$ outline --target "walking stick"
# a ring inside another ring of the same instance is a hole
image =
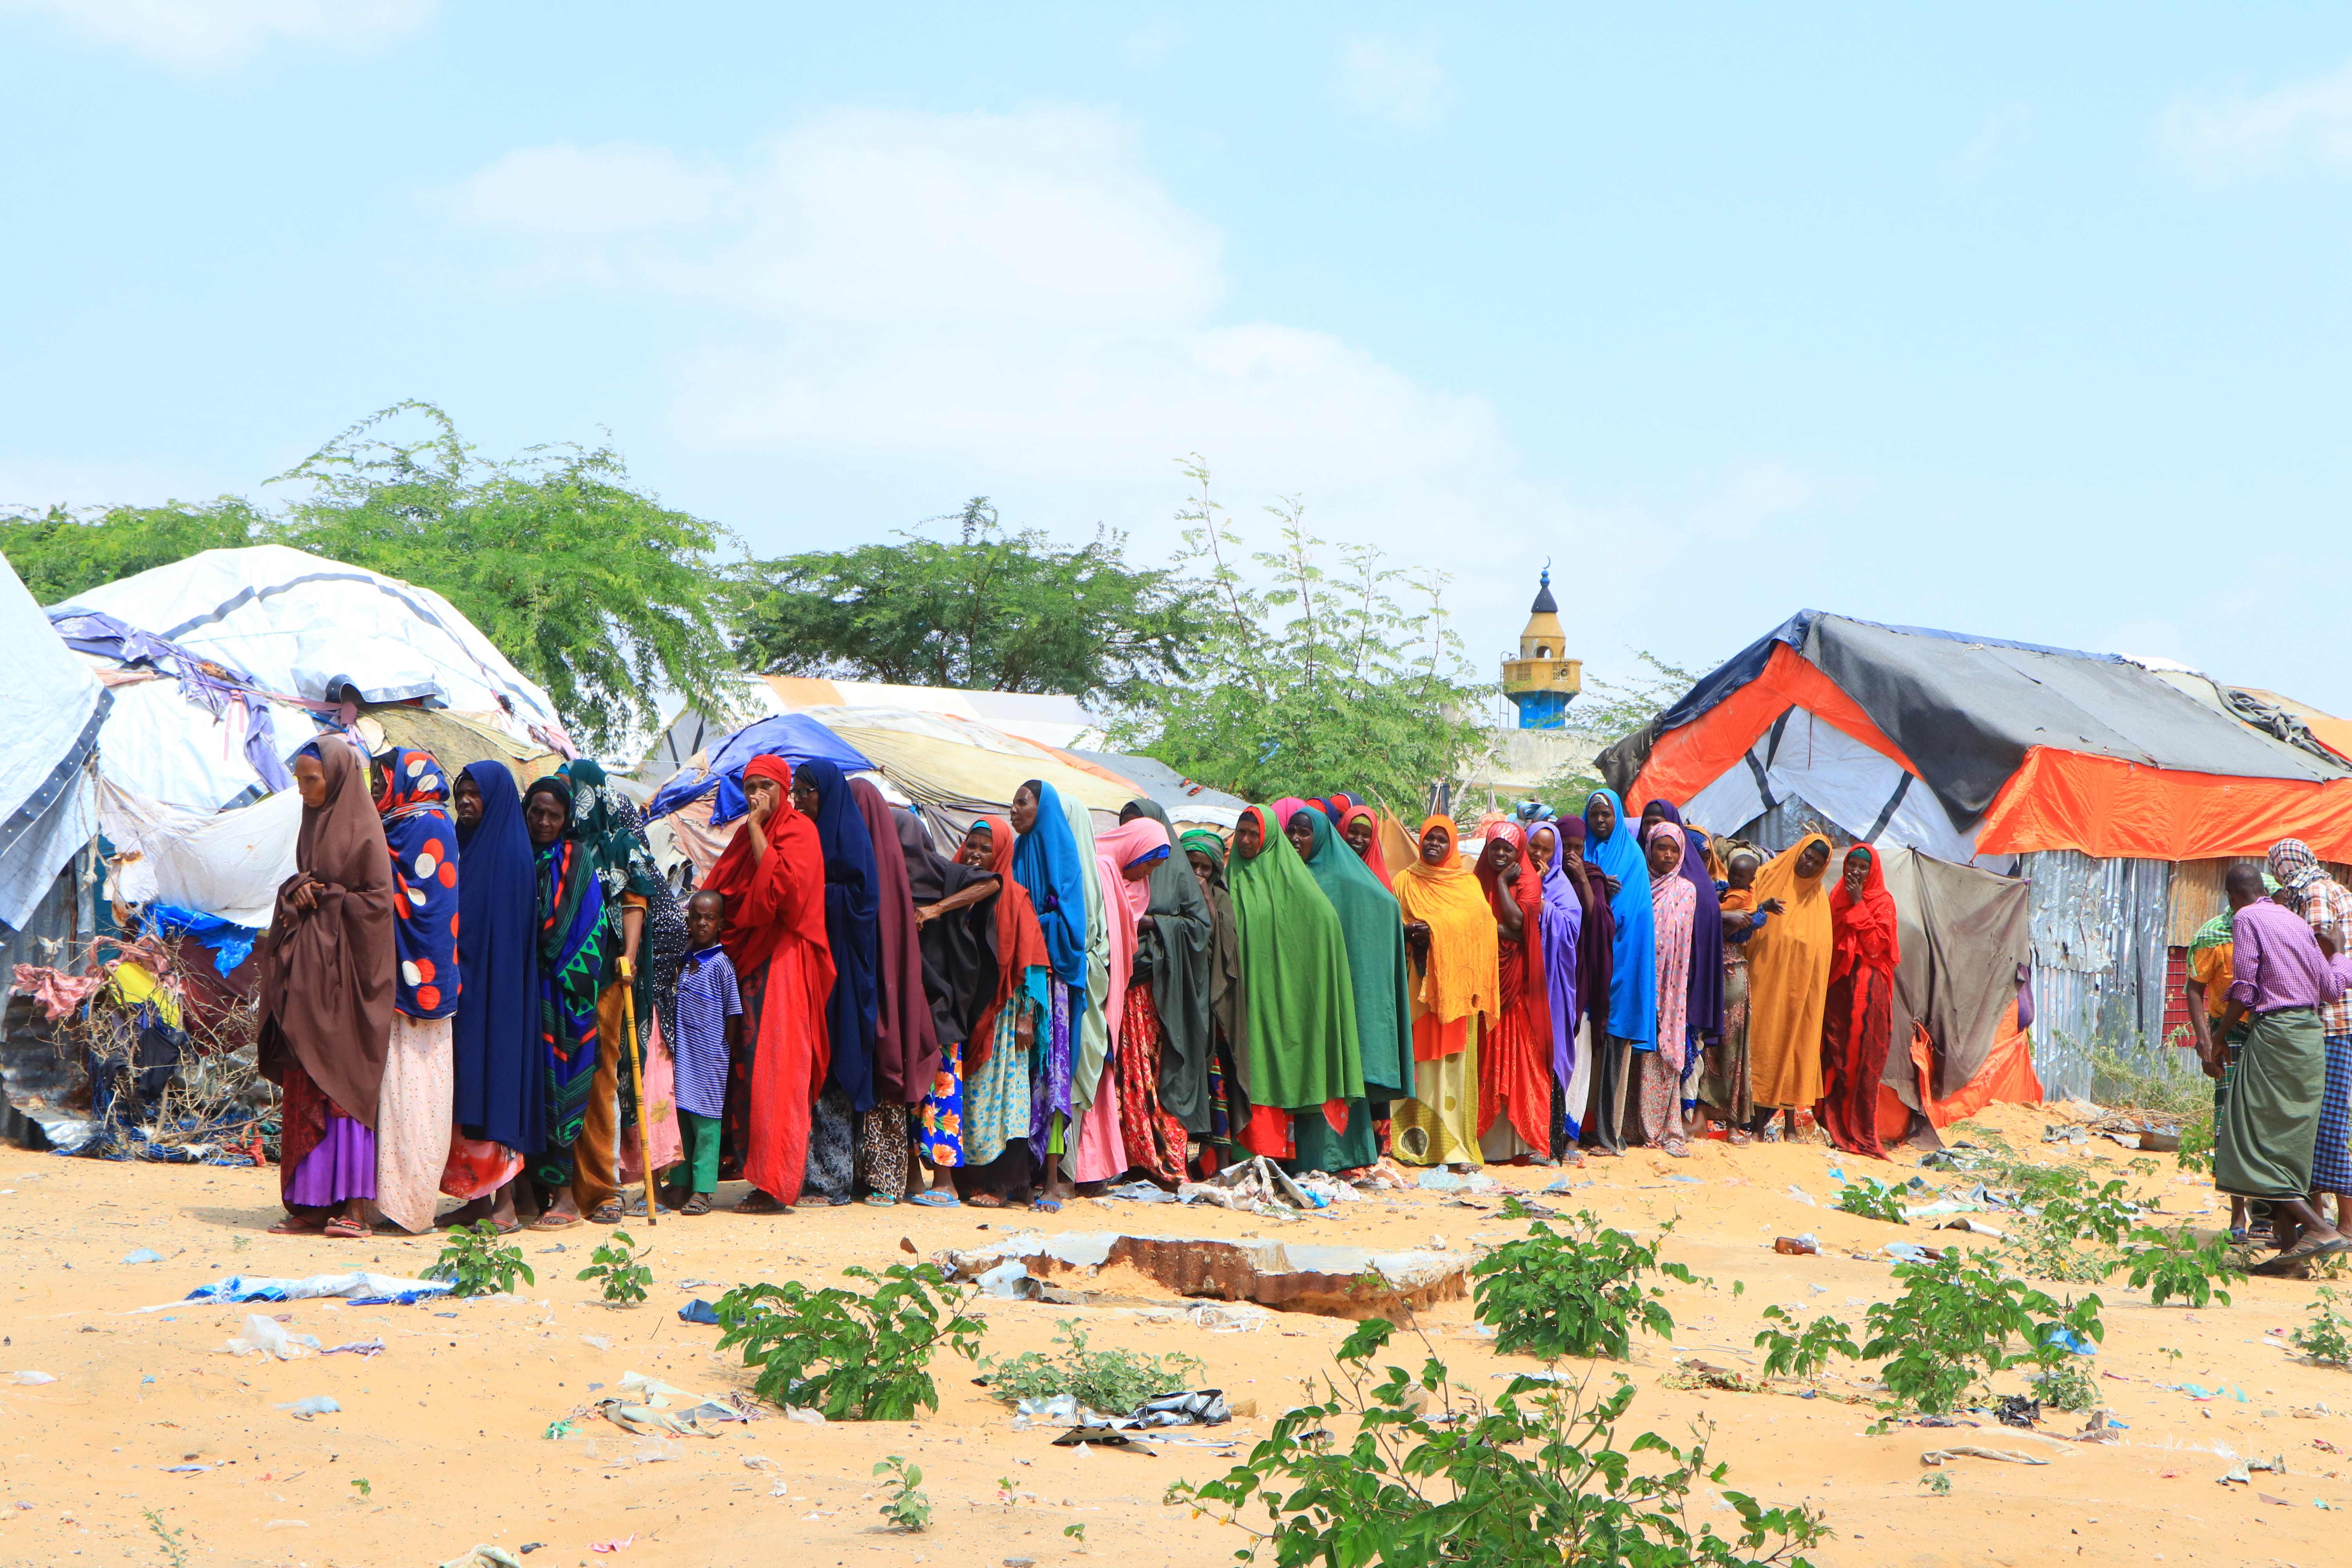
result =
[[[627,1044],[625,1056],[629,1065],[640,1141],[641,1173],[647,1208],[647,1225],[658,1226],[658,1205],[655,1194],[648,1111],[646,1092],[646,1068],[635,1016],[633,963],[625,956],[620,962],[620,974],[625,984],[623,994]]]

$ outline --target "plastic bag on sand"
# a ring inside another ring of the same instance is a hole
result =
[[[442,1563],[437,1568],[523,1568],[519,1560],[497,1545],[478,1544],[467,1553]]]
[[[295,1278],[232,1276],[197,1288],[182,1300],[135,1309],[142,1313],[181,1310],[190,1302],[238,1303],[256,1301],[281,1301],[342,1297],[357,1304],[405,1304],[449,1293],[454,1287],[448,1280],[395,1278],[362,1271]]]
[[[276,1405],[274,1408],[288,1411],[299,1419],[309,1420],[320,1414],[340,1413],[341,1407],[331,1395],[313,1395],[296,1402]]]
[[[315,1336],[291,1334],[271,1318],[251,1313],[245,1319],[240,1333],[219,1347],[221,1352],[240,1355],[259,1354],[283,1361],[314,1353],[320,1350],[320,1342]]]
[[[39,1385],[56,1383],[57,1379],[51,1374],[34,1370],[20,1370],[13,1374],[13,1381],[19,1385]]]

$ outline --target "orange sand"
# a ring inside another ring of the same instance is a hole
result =
[[[648,1442],[596,1420],[570,1440],[545,1440],[546,1426],[631,1369],[700,1392],[749,1385],[674,1309],[743,1279],[834,1279],[839,1268],[983,1242],[1017,1226],[1234,1237],[1255,1234],[1391,1247],[1501,1242],[1526,1227],[1429,1193],[1381,1195],[1287,1226],[1202,1207],[1077,1202],[1058,1215],[861,1206],[753,1220],[723,1213],[632,1229],[655,1247],[653,1302],[613,1311],[576,1279],[599,1229],[520,1238],[540,1281],[520,1299],[413,1308],[204,1307],[129,1315],[229,1273],[297,1275],[359,1268],[412,1276],[432,1262],[436,1241],[274,1238],[276,1172],[107,1164],[0,1150],[0,1225],[15,1276],[0,1291],[0,1564],[170,1561],[146,1514],[180,1532],[191,1565],[429,1565],[477,1543],[542,1543],[529,1568],[728,1564],[1119,1563],[1121,1568],[1227,1562],[1238,1538],[1159,1501],[1169,1482],[1221,1470],[1214,1450],[1174,1447],[1155,1458],[1052,1448],[1047,1432],[1018,1432],[959,1360],[938,1363],[942,1408],[915,1424],[811,1426],[769,1418],[716,1438]],[[2126,1442],[2067,1445],[2000,1428],[1864,1435],[1870,1410],[1832,1400],[1664,1389],[1669,1346],[1636,1338],[1634,1422],[1674,1437],[1708,1418],[1735,1489],[1823,1508],[1839,1537],[1814,1555],[1822,1564],[2323,1563],[2340,1549],[2352,1495],[2347,1463],[2316,1444],[2352,1449],[2352,1373],[2309,1367],[2263,1336],[2298,1324],[2310,1285],[2248,1280],[2230,1308],[2157,1310],[2118,1282],[2101,1288],[2109,1338],[2097,1363]],[[1665,1250],[1717,1288],[1669,1288],[1677,1351],[1749,1368],[1761,1308],[1775,1301],[1860,1322],[1866,1302],[1891,1293],[1887,1264],[1847,1256],[1891,1239],[1959,1240],[1835,1213],[1829,1165],[1864,1169],[1822,1147],[1701,1144],[1688,1162],[1645,1154],[1589,1163],[1565,1200],[1629,1229],[1679,1219]],[[1085,1318],[1097,1345],[1187,1351],[1208,1362],[1211,1381],[1265,1413],[1207,1434],[1248,1442],[1327,1362],[1349,1323],[1282,1313],[1254,1333],[1207,1334],[1165,1310],[989,1302],[989,1350],[1048,1349],[1056,1321]],[[215,1352],[250,1310],[280,1311],[327,1344],[382,1335],[385,1353],[268,1363]],[[919,1463],[937,1515],[929,1533],[906,1537],[881,1526],[873,1464],[894,1453]],[[1425,1325],[1459,1380],[1491,1394],[1498,1369],[1461,1301],[1431,1312]],[[1922,1450],[1965,1441],[2046,1454],[2047,1468],[1955,1460],[1948,1496],[1923,1489]],[[2147,1186],[2173,1213],[2216,1220],[2210,1190],[2175,1177],[2168,1157]],[[1979,1120],[2029,1152],[2055,1111],[2001,1106]],[[2289,1471],[2224,1488],[2225,1449],[2242,1458],[2284,1455]],[[304,1423],[271,1406],[325,1393],[343,1410]],[[1824,1244],[1816,1258],[1775,1256],[1773,1237],[1810,1230]],[[2242,1387],[2248,1401],[2200,1402],[2158,1383]],[[1542,1187],[1556,1172],[1496,1170],[1513,1186]],[[166,1255],[161,1265],[119,1262],[141,1246]],[[52,1373],[54,1384],[17,1386],[16,1369]],[[175,1476],[160,1466],[208,1460],[221,1468]],[[2132,1155],[2093,1144],[2120,1176]],[[1122,1278],[1120,1295],[1165,1293]],[[2044,1429],[2080,1428],[2062,1412]]]

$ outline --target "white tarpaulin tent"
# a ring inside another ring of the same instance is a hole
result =
[[[208,551],[75,595],[51,611],[83,610],[102,614],[247,673],[262,688],[312,701],[332,700],[348,686],[371,703],[424,699],[429,705],[483,714],[510,713],[517,725],[556,729],[560,723],[549,698],[440,595],[386,576],[279,544]]]
[[[296,847],[302,807],[299,792],[286,789],[245,807],[214,814],[182,811],[140,796],[116,784],[110,770],[99,784],[99,820],[115,853],[109,896],[126,904],[164,903],[213,915],[257,931],[270,925],[278,887],[296,871]]]
[[[88,763],[110,700],[98,678],[62,644],[13,568],[0,557],[0,667],[8,676],[0,688],[0,923],[21,928],[72,855],[96,831],[94,784]]]

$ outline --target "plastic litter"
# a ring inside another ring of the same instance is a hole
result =
[[[787,1420],[803,1424],[826,1425],[828,1420],[822,1411],[810,1407],[783,1406],[782,1411]]]
[[[383,1341],[380,1337],[363,1341],[350,1342],[323,1349],[320,1353],[326,1355],[344,1353],[355,1354],[366,1359],[372,1359],[383,1352],[386,1347]]]
[[[14,1373],[13,1381],[19,1385],[39,1385],[52,1384],[58,1381],[56,1377],[44,1372],[34,1370],[20,1370]]]
[[[246,1317],[239,1334],[219,1347],[220,1352],[244,1356],[257,1354],[281,1361],[290,1360],[320,1352],[320,1342],[315,1336],[292,1334],[269,1317],[251,1313]]]
[[[1788,1195],[1810,1206],[1818,1206],[1817,1202],[1800,1186],[1792,1184],[1788,1190]]]
[[[1178,1201],[1174,1195],[1149,1181],[1138,1180],[1126,1184],[1107,1188],[1101,1195],[1110,1198],[1150,1204],[1172,1204]]]
[[[1010,1300],[1032,1299],[1035,1296],[1035,1284],[1024,1265],[1017,1260],[1006,1260],[978,1276],[978,1283],[991,1297]]]
[[[691,1323],[711,1326],[719,1325],[719,1320],[714,1307],[709,1303],[698,1298],[690,1300],[678,1310],[677,1315],[681,1321]]]
[[[194,1464],[191,1463],[162,1468],[164,1473],[197,1473],[207,1472],[215,1467],[210,1464]]]
[[[163,1256],[152,1248],[142,1247],[126,1254],[121,1260],[123,1264],[131,1265],[161,1262],[164,1260]]]
[[[1923,1263],[1936,1260],[1940,1255],[1932,1249],[1909,1242],[1892,1242],[1884,1245],[1880,1251],[1902,1262]]]
[[[1172,1392],[1145,1400],[1125,1415],[1107,1415],[1079,1405],[1074,1394],[1066,1393],[1044,1399],[1027,1398],[1017,1403],[1015,1426],[1024,1428],[1033,1425],[1060,1426],[1088,1434],[1082,1441],[1103,1441],[1095,1433],[1118,1433],[1158,1427],[1223,1425],[1231,1419],[1230,1409],[1221,1389]]]
[[[342,1298],[358,1304],[406,1304],[448,1294],[454,1287],[446,1280],[403,1279],[360,1271],[299,1278],[277,1278],[234,1276],[198,1288],[182,1300],[137,1309],[141,1312],[173,1310],[190,1302],[235,1303]]]
[[[340,1413],[341,1408],[333,1396],[315,1395],[288,1404],[278,1405],[273,1407],[289,1412],[298,1419],[308,1421],[319,1415]]]
[[[1938,1467],[1950,1459],[1959,1458],[1975,1458],[2034,1466],[2045,1466],[2051,1463],[2049,1459],[2021,1452],[2002,1450],[1974,1445],[1960,1445],[1923,1452],[1920,1457],[1922,1465]]]
[[[440,1563],[437,1568],[523,1568],[518,1559],[498,1546],[485,1543],[477,1545],[465,1554]]]

